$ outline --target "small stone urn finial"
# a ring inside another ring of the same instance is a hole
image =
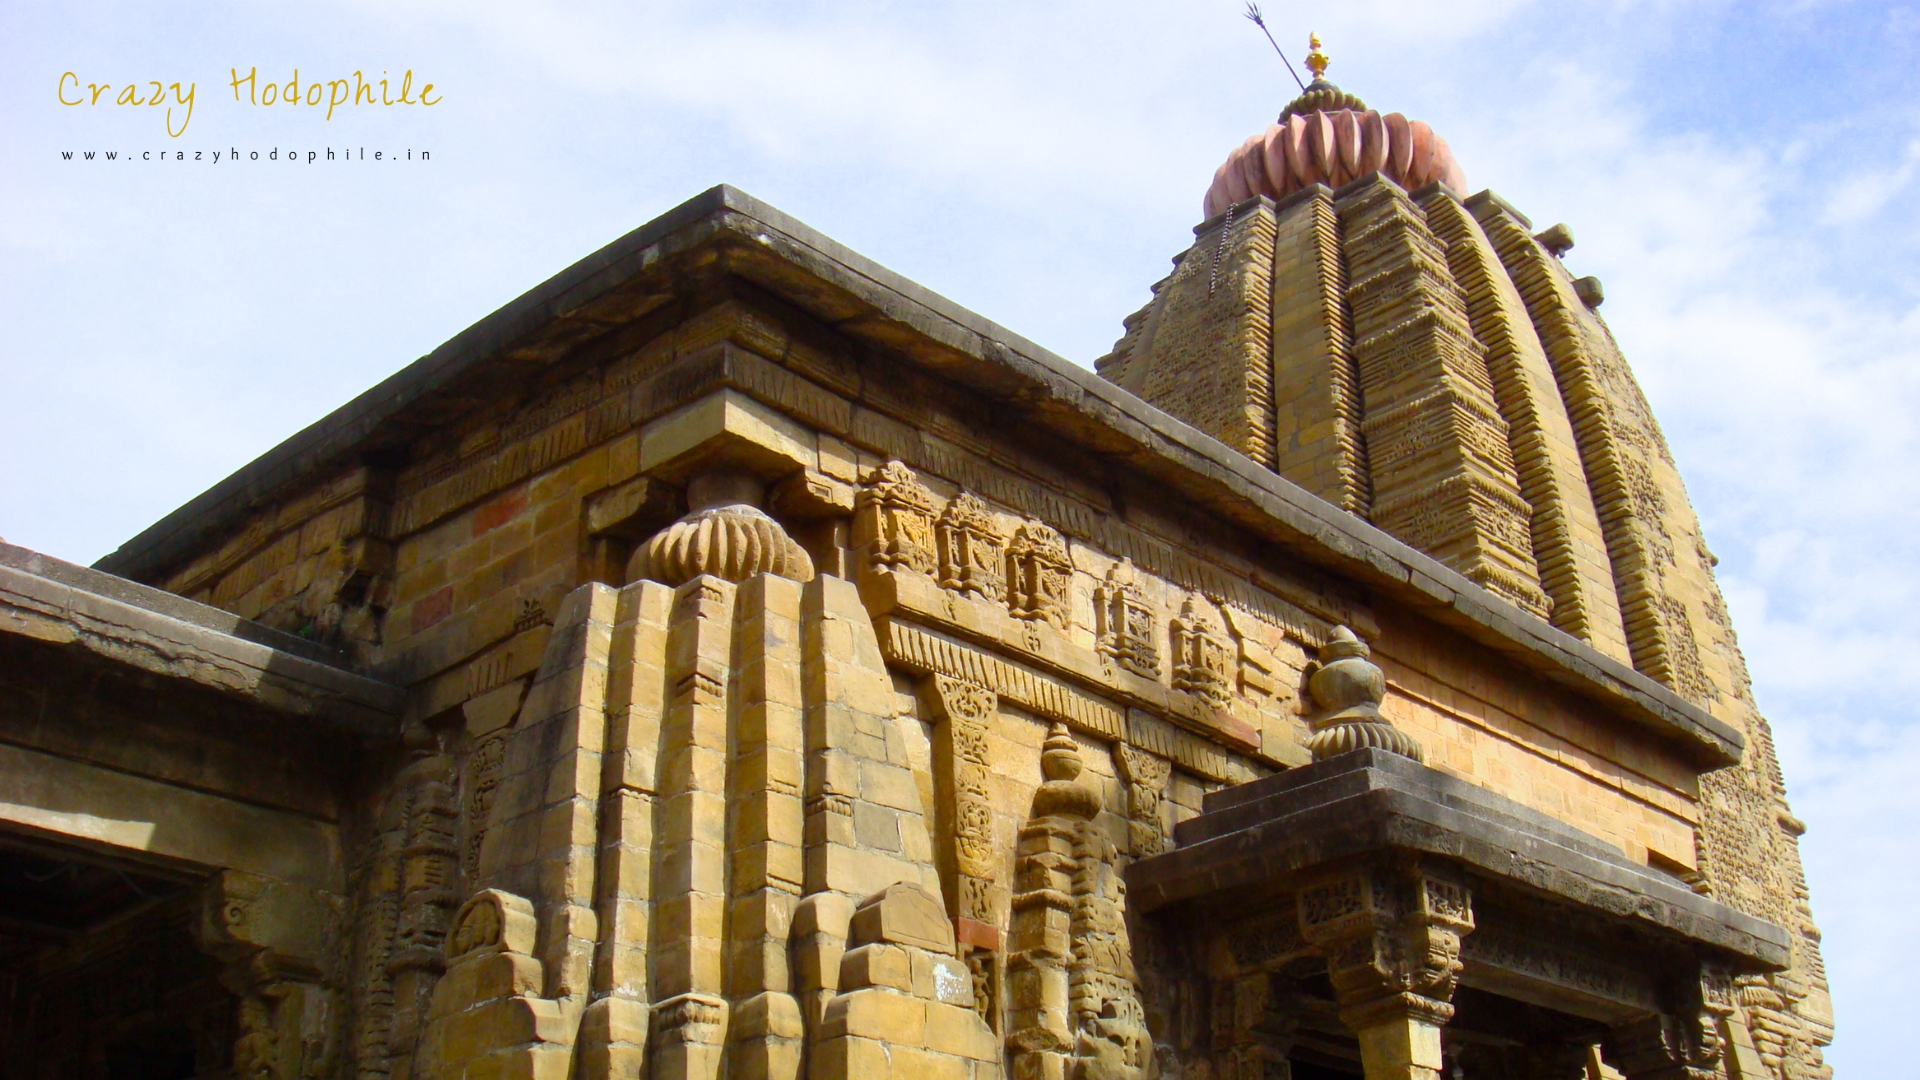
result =
[[[1320,710],[1313,722],[1315,732],[1308,745],[1316,761],[1368,746],[1423,761],[1423,751],[1414,739],[1392,726],[1380,709],[1387,688],[1382,670],[1369,660],[1370,647],[1345,626],[1335,626],[1319,651],[1320,665],[1308,679],[1308,690]]]
[[[1041,766],[1045,781],[1035,793],[1032,808],[1033,816],[1059,815],[1085,819],[1093,818],[1099,810],[1099,796],[1090,788],[1077,781],[1084,767],[1077,744],[1066,726],[1057,722],[1052,725],[1041,754]]]

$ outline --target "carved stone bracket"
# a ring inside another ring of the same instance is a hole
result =
[[[1631,1080],[1713,1080],[1721,1075],[1720,1064],[1725,1048],[1721,1025],[1734,1013],[1733,980],[1730,972],[1710,961],[1701,963],[1697,977],[1678,988],[1675,998],[1678,1006],[1671,1011],[1658,1013],[1612,1028],[1602,1044],[1606,1060]]]
[[[209,879],[202,895],[202,913],[198,936],[203,950],[227,963],[220,981],[240,999],[233,1059],[236,1074],[246,1080],[304,1080],[329,1074],[335,1059],[334,1031],[338,1003],[335,989],[326,983],[324,972],[332,912],[324,897],[306,887],[229,869]]]
[[[1359,1038],[1368,1077],[1431,1080],[1440,1068],[1439,1029],[1453,1017],[1451,998],[1461,970],[1460,939],[1474,928],[1471,897],[1465,885],[1417,864],[1387,864],[1356,868],[1303,889],[1296,898],[1302,937],[1325,957],[1342,1020]]]

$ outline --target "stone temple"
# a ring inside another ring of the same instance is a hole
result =
[[[1319,80],[1220,167],[1192,242],[1094,374],[940,298],[733,189],[719,186],[589,255],[169,515],[90,569],[0,547],[0,1070],[24,1080],[878,1080],[1823,1079],[1833,1020],[1790,808],[1700,530],[1662,434],[1601,316],[1599,285],[1562,267],[1573,237],[1468,184],[1444,139]]]

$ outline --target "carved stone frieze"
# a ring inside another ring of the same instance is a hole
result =
[[[1066,630],[1070,620],[1069,588],[1073,573],[1066,540],[1057,530],[1038,520],[1028,520],[1018,527],[1008,547],[1009,587],[1009,609],[1014,618],[1050,624],[1057,630]]]
[[[1157,617],[1146,602],[1134,577],[1134,569],[1130,560],[1122,559],[1110,569],[1105,580],[1095,591],[1095,628],[1098,653],[1104,658],[1142,677],[1155,679],[1159,677]]]
[[[1605,1002],[1624,1011],[1653,1011],[1659,1007],[1658,987],[1651,973],[1577,947],[1563,940],[1554,940],[1550,934],[1524,933],[1512,927],[1491,921],[1463,940],[1463,959],[1473,963],[1492,980],[1515,978],[1562,992]]]
[[[855,545],[865,551],[866,566],[873,569],[903,570],[932,575],[937,566],[934,530],[934,498],[909,467],[897,460],[891,460],[871,473],[856,498],[855,525]]]
[[[1210,611],[1208,602],[1191,593],[1183,603],[1180,614],[1170,624],[1173,659],[1173,687],[1193,694],[1215,708],[1225,708],[1231,700],[1233,686],[1231,660],[1233,651]]]
[[[961,492],[949,503],[936,522],[935,529],[939,558],[939,580],[942,588],[995,601],[1002,601],[1006,596],[1005,545],[985,504],[971,492]]]

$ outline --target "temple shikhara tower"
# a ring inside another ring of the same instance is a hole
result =
[[[1316,41],[1313,84],[1219,167],[1189,247],[1091,372],[933,294],[731,188],[714,188],[586,257],[166,517],[90,569],[0,545],[0,1072],[34,1080],[1323,1080],[1824,1080],[1833,1022],[1792,812],[1700,529],[1661,431],[1599,312],[1600,285],[1565,268],[1574,237],[1471,185],[1444,138],[1327,83]]]

